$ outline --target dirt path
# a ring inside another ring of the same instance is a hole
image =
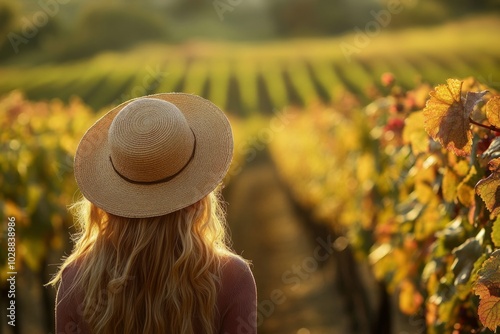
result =
[[[236,250],[246,258],[253,261],[253,271],[256,279],[259,297],[258,320],[260,334],[324,334],[349,333],[349,320],[346,316],[336,284],[334,262],[329,253],[326,237],[318,241],[294,213],[292,204],[282,184],[278,181],[276,173],[268,157],[264,156],[248,165],[232,183],[225,194],[228,204],[228,217]]]

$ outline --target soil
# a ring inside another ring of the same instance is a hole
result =
[[[318,242],[311,232],[295,213],[286,189],[279,181],[275,169],[267,157],[262,157],[257,161],[252,161],[233,181],[225,193],[225,198],[228,203],[228,223],[232,232],[232,237],[235,250],[245,258],[251,260],[258,291],[258,331],[262,334],[270,333],[277,334],[321,334],[350,333],[350,318],[346,315],[337,284],[335,263],[324,246],[327,242]]]

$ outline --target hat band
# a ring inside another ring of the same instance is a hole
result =
[[[182,168],[174,174],[169,176],[168,177],[153,181],[138,181],[128,178],[122,174],[116,169],[112,160],[111,156],[109,156],[109,159],[114,170],[121,178],[130,183],[135,184],[149,185],[162,183],[167,182],[171,180],[181,173],[189,164],[192,160],[194,156],[196,148],[196,136],[194,136],[194,131],[193,133],[194,140],[193,149],[190,157],[188,160]]]

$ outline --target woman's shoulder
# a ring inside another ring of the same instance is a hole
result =
[[[256,294],[256,287],[254,278],[248,261],[239,256],[234,254],[229,255],[224,257],[222,265],[221,287],[220,296],[223,299],[228,299],[223,302],[228,303],[235,302],[238,297],[235,296],[239,296],[242,298],[253,298],[252,296]]]
[[[227,279],[235,279],[243,277],[253,277],[249,262],[240,256],[235,254],[228,254],[223,257],[222,262],[222,271],[223,281],[225,277]]]
[[[80,264],[75,261],[73,261],[65,266],[62,270],[62,275],[66,277],[67,278],[74,278],[77,273],[79,268],[80,268]]]
[[[81,294],[80,290],[75,284],[77,280],[79,274],[80,266],[80,262],[75,261],[66,265],[61,269],[61,273],[59,285],[58,290],[58,294],[60,298],[68,298],[72,299]]]
[[[67,285],[71,285],[75,279],[77,275],[80,268],[80,264],[75,261],[74,261],[63,267],[62,269],[61,276],[61,284],[63,283]]]
[[[256,306],[257,295],[255,281],[249,263],[241,257],[233,254],[225,257],[223,261],[222,273],[221,288],[218,298],[218,306],[220,314],[222,327],[220,333],[235,333],[240,326],[239,319],[251,319]],[[250,322],[255,323],[252,319]]]

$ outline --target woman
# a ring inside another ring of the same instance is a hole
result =
[[[256,292],[254,279],[247,263],[229,249],[222,212],[216,190],[228,169],[232,157],[233,141],[229,122],[220,109],[207,100],[194,95],[170,93],[153,95],[129,101],[113,109],[94,124],[83,137],[76,152],[74,170],[77,183],[85,198],[74,206],[80,231],[76,236],[74,251],[64,262],[51,284],[59,283],[56,305],[56,333],[224,333],[256,333]]]

